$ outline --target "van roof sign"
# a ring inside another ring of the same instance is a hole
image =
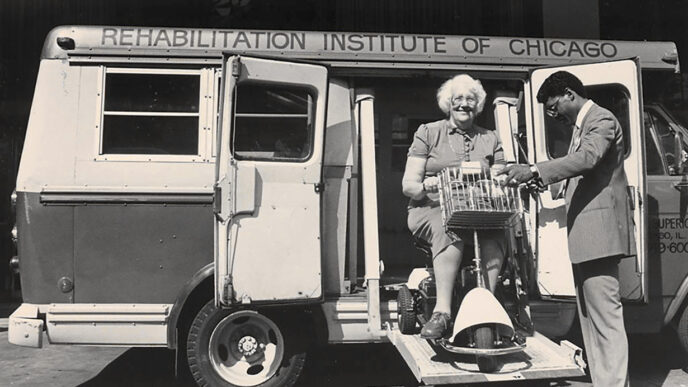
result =
[[[55,28],[47,35],[41,58],[66,58],[82,56],[204,57],[209,58],[220,58],[223,51],[330,61],[356,61],[470,63],[537,66],[547,64],[568,64],[639,57],[642,68],[668,69],[679,70],[675,44],[671,42],[643,42],[572,39],[470,36],[413,34],[249,30],[97,26],[61,26]]]

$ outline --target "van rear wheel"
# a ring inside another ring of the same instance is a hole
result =
[[[210,300],[197,314],[190,328],[187,341],[187,357],[190,370],[197,384],[203,386],[290,386],[295,383],[305,363],[307,345],[297,336],[298,332],[294,329],[289,328],[289,324],[279,324],[272,318],[264,314],[250,310],[231,311],[215,307],[214,300]]]

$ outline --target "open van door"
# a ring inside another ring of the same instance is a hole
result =
[[[635,235],[637,256],[621,260],[620,274],[621,297],[627,301],[647,302],[646,242],[645,238],[646,222],[645,196],[646,192],[643,144],[642,95],[640,88],[640,69],[636,59],[609,62],[537,69],[532,72],[530,82],[531,105],[533,109],[533,118],[536,160],[539,162],[564,156],[568,150],[572,131],[554,119],[546,115],[543,104],[539,104],[536,99],[537,92],[547,77],[556,71],[565,70],[577,76],[585,86],[589,99],[613,112],[622,126],[626,146],[624,166],[629,185],[628,189],[634,211]],[[540,195],[537,224],[538,282],[540,292],[546,297],[576,296],[568,253],[567,246],[566,212],[564,199],[551,199],[560,187],[555,183]]]
[[[325,66],[225,54],[223,58],[220,92],[221,97],[216,156],[216,178],[214,200],[215,226],[215,305],[229,306],[235,303],[306,301],[322,298],[321,259],[321,204],[323,144],[328,72]]]

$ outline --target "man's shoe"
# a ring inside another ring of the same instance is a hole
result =
[[[434,312],[431,317],[422,328],[420,333],[420,337],[424,339],[438,339],[444,336],[444,335],[449,328],[450,322],[450,315],[446,313],[440,312]]]

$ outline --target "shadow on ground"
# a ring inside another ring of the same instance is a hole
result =
[[[312,350],[297,386],[316,387],[417,386],[417,382],[399,354],[391,344],[352,344],[329,346]],[[141,386],[169,386],[173,387],[194,386],[194,382],[177,380],[174,376],[174,352],[166,349],[156,348],[133,348],[124,353],[105,367],[98,375],[80,386],[87,387],[114,386],[136,387]],[[645,335],[634,335],[630,337],[630,367],[632,386],[676,386],[676,370],[682,383],[688,379],[686,375],[687,357],[682,351],[673,331],[667,330],[661,334]],[[534,386],[567,387],[592,386],[588,377],[584,377],[565,381],[504,383],[490,384],[490,387],[517,387]]]
[[[298,386],[311,387],[404,386],[416,386],[415,379],[394,347],[388,344],[380,345],[353,344],[317,348],[310,352]],[[191,381],[174,379],[174,352],[166,349],[158,348],[133,348],[128,350],[104,368],[98,375],[80,386],[85,387],[118,386],[136,387],[142,386],[179,387],[196,385]]]

